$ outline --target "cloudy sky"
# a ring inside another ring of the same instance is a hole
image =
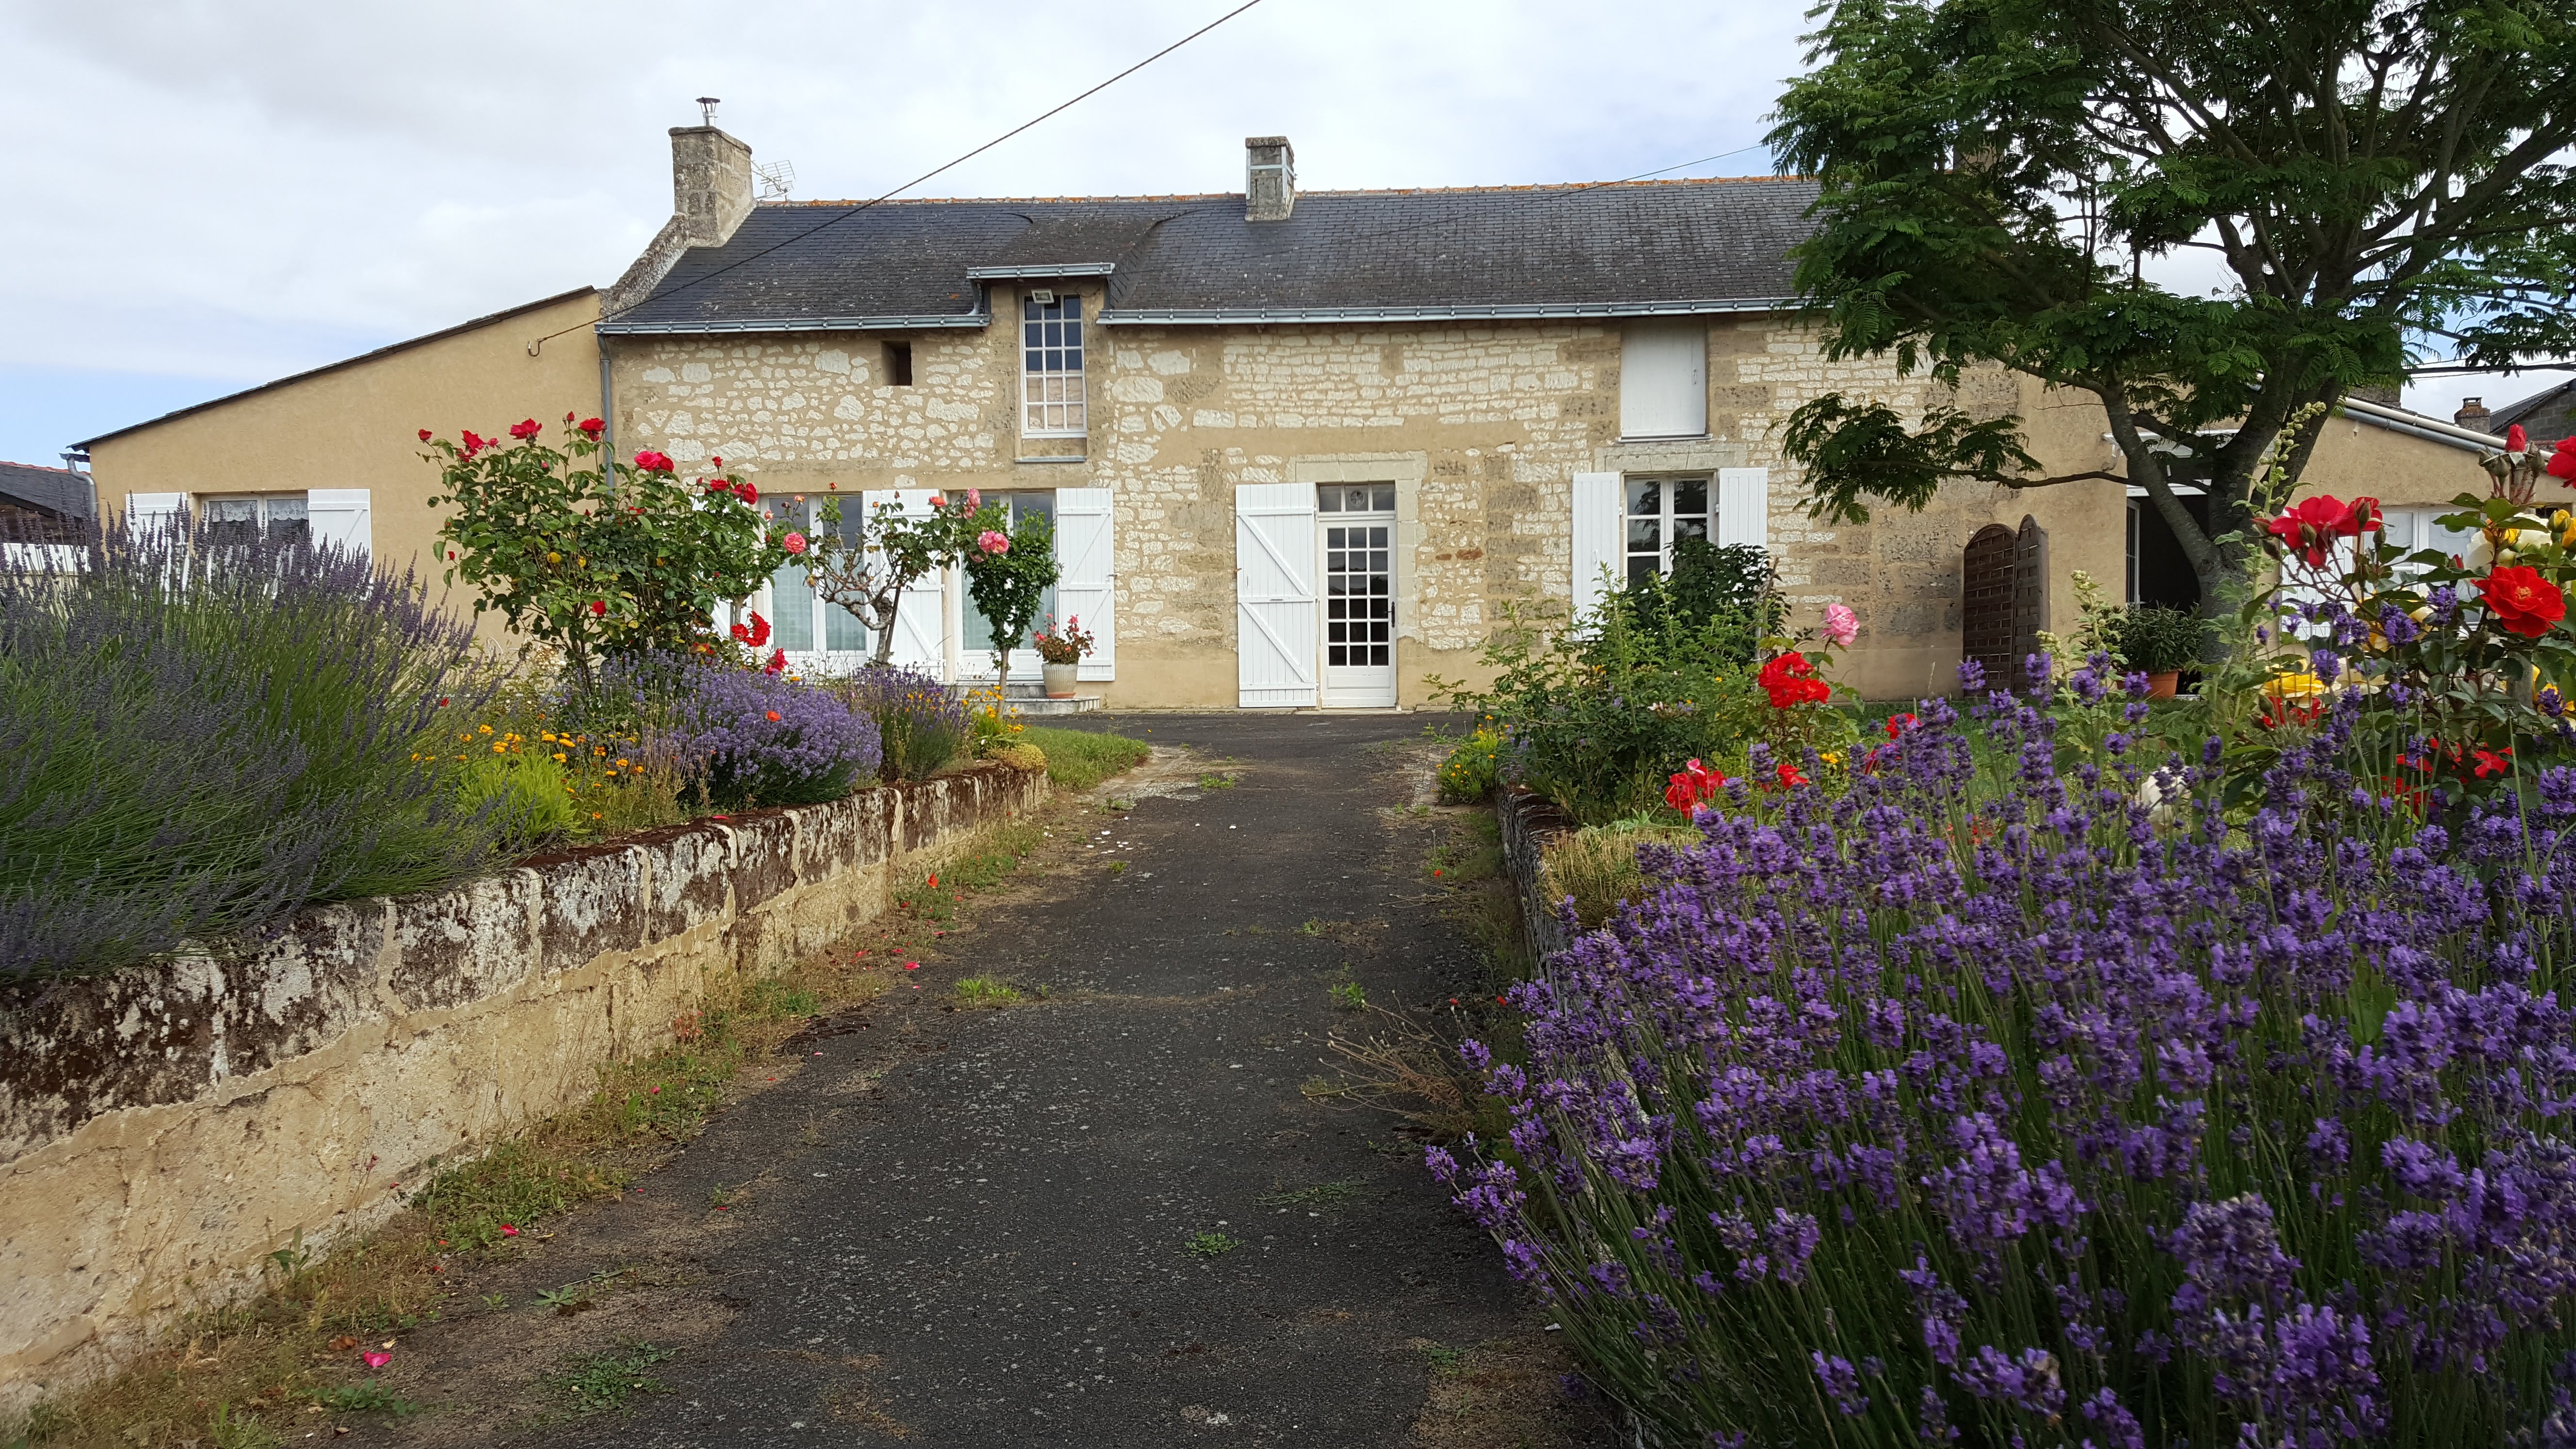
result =
[[[1112,7],[997,0],[729,0],[725,5],[472,0],[400,7],[285,0],[0,0],[0,53],[14,56],[9,114],[25,135],[0,156],[0,459],[51,462],[64,444],[267,379],[574,286],[612,281],[669,213],[668,126],[696,122],[695,95],[722,96],[719,122],[767,161],[792,163],[798,199],[875,196],[1073,95],[1231,8],[1228,0],[1124,0]],[[1800,68],[1801,5],[1645,1],[1575,8],[1526,0],[1269,0],[1169,58],[911,194],[1008,195],[1239,190],[1243,135],[1285,131],[1297,144],[1301,185],[1317,188],[1575,181],[1632,176],[1732,152],[1678,174],[1747,174],[1769,169],[1757,142],[1780,81]],[[2538,384],[2447,381],[2424,398],[2445,413],[2458,392],[2514,396]]]

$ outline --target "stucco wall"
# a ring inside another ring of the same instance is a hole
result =
[[[900,879],[1045,798],[1046,776],[991,766],[925,783],[869,790],[832,805],[756,812],[538,861],[449,891],[323,906],[300,914],[274,939],[239,951],[0,997],[0,1422],[105,1371],[176,1314],[254,1285],[263,1256],[294,1239],[321,1246],[388,1217],[433,1169],[587,1097],[603,1062],[659,1048],[720,977],[768,974],[885,910]]]
[[[465,427],[492,436],[527,416],[546,424],[550,441],[566,411],[591,416],[600,408],[599,350],[587,325],[598,317],[598,294],[585,292],[256,390],[180,416],[149,424],[92,444],[91,463],[104,513],[118,517],[128,492],[210,494],[279,493],[352,488],[369,489],[373,553],[398,567],[414,567],[430,582],[432,597],[465,614],[471,598],[448,598],[434,539],[442,517],[425,502],[437,493],[438,470],[422,458],[421,428],[453,439]],[[477,621],[488,639],[504,637],[498,616]],[[531,341],[570,328],[532,356]]]
[[[1425,674],[1472,677],[1476,652],[1506,601],[1569,596],[1571,481],[1574,472],[1772,468],[1771,533],[1786,585],[1807,618],[1834,600],[1859,609],[1866,631],[1844,674],[1873,695],[1944,689],[1957,660],[1958,552],[1979,525],[2034,515],[2051,531],[2057,588],[2074,567],[2117,582],[2124,542],[2120,485],[2093,483],[2030,491],[1955,484],[1924,515],[1884,514],[1865,527],[1825,527],[1804,518],[1802,486],[1778,454],[1778,432],[1791,410],[1825,390],[1860,390],[1918,408],[1936,385],[1870,361],[1826,362],[1812,327],[1790,318],[1712,318],[1707,369],[1711,435],[1703,442],[1639,445],[1618,438],[1621,337],[1617,323],[1519,322],[1366,326],[1094,327],[1089,337],[1090,437],[1069,442],[1018,437],[1017,293],[996,289],[996,327],[913,334],[914,386],[886,386],[879,334],[611,338],[621,435],[689,463],[719,454],[778,492],[903,488],[1109,487],[1116,499],[1117,680],[1104,688],[1113,706],[1231,706],[1236,698],[1233,493],[1237,484],[1369,477],[1399,484],[1400,699],[1423,702]],[[2065,405],[1999,372],[1969,382],[1961,405],[1992,409]],[[1081,462],[1021,462],[1037,452],[1085,454]]]

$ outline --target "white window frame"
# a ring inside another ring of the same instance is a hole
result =
[[[1028,438],[1082,438],[1088,435],[1082,295],[1063,291],[1042,305],[1032,293],[1022,298],[1022,436]]]
[[[218,537],[215,513],[219,507],[248,503],[253,507],[252,525],[259,541],[276,543],[268,534],[276,525],[290,520],[272,516],[278,505],[292,504],[292,522],[301,526],[302,542],[311,540],[310,501],[305,492],[245,494],[240,493],[200,495],[196,498],[200,541],[212,547],[238,541]]]
[[[1652,556],[1658,574],[1669,575],[1672,565],[1672,551],[1677,535],[1677,523],[1695,521],[1699,526],[1698,536],[1715,541],[1718,510],[1718,479],[1707,474],[1631,475],[1625,478],[1621,496],[1620,569],[1617,580],[1623,589],[1635,577],[1636,561]],[[1701,489],[1701,508],[1696,511],[1677,511],[1673,503],[1679,486],[1696,483]],[[1638,548],[1633,541],[1633,524],[1651,519],[1656,522],[1658,543],[1652,551]],[[1658,510],[1650,514],[1637,512],[1640,493],[1649,489],[1656,490]]]
[[[758,612],[770,623],[774,634],[768,647],[786,650],[800,671],[813,674],[850,673],[872,656],[873,638],[865,622],[836,604],[808,592],[810,648],[793,648],[776,634],[783,624],[775,573],[798,569],[793,559],[765,580],[739,611],[720,610],[719,626],[748,621],[748,614]],[[818,511],[828,497],[838,497],[843,505],[845,535],[864,517],[862,495],[852,494],[775,498],[788,512],[781,521],[786,527],[810,534],[819,522]],[[858,630],[859,644],[854,648],[828,648],[832,616],[838,614]]]

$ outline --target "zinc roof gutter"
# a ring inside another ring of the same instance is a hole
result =
[[[991,324],[990,312],[980,311],[962,314],[943,314],[800,318],[746,318],[669,322],[633,322],[613,321],[600,324],[597,330],[608,335],[688,335],[841,331],[910,331],[984,328]]]
[[[2465,450],[2501,453],[2505,442],[2503,438],[2422,415],[2347,396],[2339,406],[2347,415],[2379,427]]]
[[[1321,308],[1105,308],[1096,319],[1100,325],[1243,325],[1600,319],[1787,311],[1800,305],[1795,297],[1704,299],[1624,303],[1557,303]]]

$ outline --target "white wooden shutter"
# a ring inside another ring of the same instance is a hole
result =
[[[1767,523],[1768,468],[1732,468],[1718,471],[1718,516],[1714,524],[1714,542],[1721,547],[1742,544],[1769,550]]]
[[[948,610],[945,595],[945,570],[937,570],[908,585],[898,604],[889,663],[946,677]],[[870,492],[863,495],[863,504],[873,519],[878,503],[892,502],[905,517],[926,517],[932,512],[929,502],[933,490],[914,489]]]
[[[1656,320],[1633,321],[1624,327],[1620,381],[1621,436],[1630,438],[1697,437],[1707,435],[1706,324],[1696,319]]]
[[[1571,595],[1574,614],[1578,618],[1600,607],[1606,587],[1616,588],[1623,576],[1625,555],[1625,494],[1622,474],[1617,472],[1575,473],[1572,480],[1571,556]]]
[[[1320,610],[1316,579],[1316,488],[1307,484],[1243,484],[1236,488],[1239,704],[1245,708],[1311,706],[1317,704]]]
[[[1077,621],[1094,640],[1093,652],[1081,659],[1076,678],[1087,681],[1114,681],[1115,564],[1111,490],[1103,488],[1058,489],[1054,496],[1055,549],[1060,572],[1056,587],[1058,620]]]
[[[306,499],[309,539],[316,545],[328,543],[353,550],[362,555],[371,555],[372,544],[369,489],[318,489],[307,492]]]
[[[188,495],[184,493],[128,493],[124,518],[125,528],[134,532],[168,527],[183,519],[188,510]]]

